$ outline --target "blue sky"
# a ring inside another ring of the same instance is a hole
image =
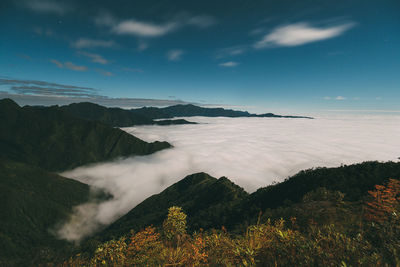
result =
[[[400,1],[176,1],[83,1],[18,0],[14,1],[2,1],[0,8],[0,95],[29,100],[69,98],[76,100],[81,98],[100,99],[119,99],[144,98],[149,99],[147,105],[155,104],[150,99],[164,99],[173,103],[178,100],[190,102],[228,106],[258,111],[285,112],[331,110],[399,110],[400,90]]]

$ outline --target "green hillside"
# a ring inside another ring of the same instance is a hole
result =
[[[108,160],[120,157],[134,155],[147,155],[171,146],[166,142],[159,142],[147,143],[119,129],[94,121],[88,121],[73,117],[68,113],[60,110],[56,107],[34,107],[26,106],[22,108],[10,99],[0,100],[0,128],[0,157],[41,167],[48,170],[57,171],[68,169],[90,163]]]
[[[323,168],[311,169],[302,171],[280,183],[262,188],[253,193],[235,209],[235,216],[241,217],[242,222],[255,217],[259,212],[267,209],[276,208],[287,203],[300,203],[305,194],[318,188],[323,187],[332,191],[339,191],[345,194],[345,200],[350,201],[360,201],[367,193],[367,191],[373,189],[374,185],[378,184],[382,184],[390,178],[400,179],[400,162],[387,162],[383,163],[374,161],[375,162],[367,162],[334,168]]]
[[[189,216],[188,224],[189,230],[219,228],[223,226],[240,232],[248,225],[255,223],[260,212],[281,207],[290,204],[301,204],[304,196],[308,193],[323,187],[331,191],[338,191],[344,193],[346,201],[359,201],[377,184],[382,184],[390,178],[400,179],[400,163],[388,162],[384,163],[376,162],[364,162],[364,163],[334,168],[319,168],[302,171],[280,183],[262,188],[251,194],[247,194],[244,190],[230,181],[226,178],[217,179],[203,173],[188,176],[177,183],[169,187],[159,194],[150,197],[141,203],[106,229],[100,236],[109,237],[113,235],[118,236],[125,234],[131,229],[140,229],[147,225],[159,225],[166,214],[167,208],[171,206],[181,206]]]
[[[400,163],[367,162],[338,168],[325,168],[303,171],[279,184],[263,188],[252,194],[248,194],[225,178],[215,179],[203,173],[188,176],[159,194],[152,196],[144,201],[95,238],[101,241],[115,239],[96,245],[97,249],[88,250],[82,249],[80,255],[70,258],[70,263],[94,266],[98,263],[122,266],[130,266],[135,265],[208,266],[398,266],[400,262],[400,171]]]
[[[60,176],[50,171],[61,171],[86,164],[113,159],[119,157],[134,155],[146,155],[171,146],[166,142],[147,143],[121,130],[99,122],[83,120],[75,117],[57,107],[20,107],[10,99],[2,99],[0,103],[0,242],[0,266],[27,266],[34,265],[39,262],[46,262],[60,254],[66,254],[73,246],[64,241],[57,240],[51,232],[55,225],[66,219],[75,205],[87,202],[92,195],[89,191],[89,187],[85,184]],[[103,192],[98,197],[106,197]]]
[[[24,164],[1,160],[0,167],[0,266],[14,265],[19,266],[26,266],[33,262],[44,261],[54,256],[60,248],[65,248],[66,242],[58,240],[49,232],[55,225],[68,217],[72,210],[73,206],[86,202],[89,198],[89,186],[74,180],[65,178],[38,168]]]
[[[168,207],[176,205],[183,207],[186,212],[190,215],[189,224],[191,230],[202,228],[207,229],[221,227],[224,223],[223,218],[225,213],[229,213],[234,205],[245,198],[248,194],[240,187],[236,185],[224,177],[217,179],[204,173],[197,173],[186,177],[180,181],[172,185],[160,193],[150,197],[138,205],[125,215],[107,228],[106,230],[100,233],[101,239],[106,239],[112,236],[120,236],[127,233],[131,229],[139,230],[147,225],[160,225],[165,217]]]

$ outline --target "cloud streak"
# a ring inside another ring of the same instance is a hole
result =
[[[157,37],[162,36],[177,29],[179,25],[175,22],[170,22],[163,24],[157,24],[146,22],[139,21],[132,19],[130,20],[126,20],[119,23],[112,28],[112,32],[118,34],[122,34],[135,35],[141,37]]]
[[[71,42],[71,46],[78,49],[89,48],[108,48],[117,47],[117,45],[115,41],[111,40],[102,40],[86,38],[80,38],[72,43]]]
[[[28,0],[28,1],[21,2],[25,7],[35,12],[40,13],[46,13],[59,15],[63,15],[71,11],[72,11],[72,7],[69,5],[63,2],[58,1],[38,0]]]
[[[320,27],[313,26],[308,23],[304,22],[299,22],[301,23],[296,23],[277,27],[268,34],[267,34],[260,40],[253,45],[257,49],[273,47],[290,47],[302,45],[309,43],[320,41],[333,38],[343,34],[344,33],[355,25],[354,23],[346,23],[339,25],[332,26]]]
[[[5,78],[0,78],[0,85],[28,85],[47,86],[53,86],[61,88],[72,89],[81,89],[88,90],[96,91],[98,90],[89,87],[85,87],[70,85],[61,84],[57,83],[53,83],[44,81],[30,80],[11,79]]]
[[[100,64],[104,65],[109,63],[109,61],[102,56],[98,54],[90,53],[82,51],[79,51],[78,54],[81,55],[82,55],[90,59],[91,61],[91,62]]]
[[[91,97],[95,95],[90,90],[76,89],[67,89],[51,87],[29,86],[13,86],[12,85],[11,90],[19,94],[28,94],[41,95],[60,96],[64,96],[85,97]]]
[[[109,76],[107,77],[114,76],[114,74],[112,72],[100,69],[96,69],[97,72],[104,76]]]
[[[77,65],[71,62],[67,62],[63,63],[57,60],[53,59],[51,59],[50,62],[54,64],[59,68],[64,68],[75,71],[86,71],[89,69],[85,66],[79,65]]]
[[[229,47],[221,49],[218,52],[217,50],[216,57],[217,59],[229,57],[236,56],[244,54],[248,50],[248,46],[243,45],[239,45],[237,46]]]
[[[174,148],[158,152],[150,156],[128,158],[107,163],[83,167],[61,174],[63,175],[102,188],[114,195],[114,199],[98,204],[89,203],[77,207],[75,213],[58,232],[60,236],[69,240],[78,240],[83,236],[93,233],[98,227],[109,224],[127,212],[149,196],[160,192],[167,187],[188,175],[197,172],[204,171],[216,177],[226,176],[249,192],[253,192],[259,187],[268,185],[275,181],[280,181],[304,169],[321,166],[337,166],[370,160],[396,160],[400,149],[399,130],[400,116],[393,116],[388,120],[381,116],[371,117],[356,116],[336,118],[319,118],[314,120],[261,118],[215,118],[191,117],[190,120],[202,123],[195,125],[163,126],[146,126],[123,129],[128,132],[147,141],[164,140],[173,144]]]
[[[52,96],[58,96],[81,97],[99,97],[97,90],[92,88],[60,84],[56,83],[51,83],[43,81],[26,80],[8,79],[0,79],[0,85],[10,86],[9,87],[10,90],[18,94],[25,95]]]
[[[204,15],[190,16],[186,14],[164,22],[160,23],[139,20],[135,18],[125,19],[119,19],[108,13],[100,13],[94,20],[95,25],[102,27],[109,27],[111,32],[118,35],[130,35],[142,38],[154,38],[163,36],[177,31],[182,28],[190,26],[202,29],[207,28],[217,23],[216,19],[208,15]]]
[[[171,50],[167,52],[167,59],[170,61],[177,61],[181,60],[181,58],[184,53],[184,51],[179,49],[173,49],[175,50]]]
[[[224,67],[228,67],[230,68],[238,66],[239,64],[238,62],[230,61],[222,63],[220,63],[219,66]]]

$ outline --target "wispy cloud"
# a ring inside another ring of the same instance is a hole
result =
[[[77,65],[71,62],[67,62],[63,63],[57,60],[53,59],[52,59],[49,61],[53,63],[59,68],[64,68],[75,71],[86,71],[89,69],[85,66],[79,65]]]
[[[79,49],[88,48],[95,48],[99,47],[102,48],[106,48],[117,47],[117,45],[115,41],[111,40],[100,40],[85,38],[79,38],[78,40],[74,41],[71,45],[75,48]]]
[[[235,67],[239,65],[239,63],[237,62],[231,61],[227,61],[229,62],[220,63],[219,66],[224,67]]]
[[[57,67],[62,68],[64,67],[64,64],[57,60],[53,59],[51,59],[50,62],[51,62],[57,66]]]
[[[213,17],[208,15],[203,15],[191,16],[187,14],[181,15],[174,18],[160,23],[148,21],[139,20],[135,18],[125,19],[120,19],[108,13],[102,12],[94,19],[94,23],[98,26],[103,27],[109,27],[111,32],[120,35],[131,35],[143,38],[151,38],[160,37],[178,30],[184,27],[191,26],[199,28],[206,28],[216,24],[217,20]]]
[[[33,27],[33,32],[38,35],[42,36],[43,35],[49,37],[54,36],[54,31],[48,28],[43,28],[38,26],[34,26],[36,27]]]
[[[92,61],[90,62],[98,63],[104,65],[109,63],[109,61],[102,56],[98,54],[90,53],[82,51],[79,51],[78,54],[81,55],[82,55],[90,59]]]
[[[332,97],[330,96],[326,96],[322,98],[325,100],[335,100],[340,101],[347,100],[347,97],[341,96]],[[354,100],[358,100],[360,98],[353,98]]]
[[[111,77],[109,76],[114,76],[114,74],[112,72],[100,69],[96,69],[96,71],[100,73],[101,75]]]
[[[87,71],[87,67],[85,66],[81,66],[73,64],[75,63],[69,62],[65,62],[64,65],[64,67],[70,70],[79,71]]]
[[[248,46],[244,45],[237,45],[239,46],[234,46],[221,49],[216,53],[216,58],[223,58],[235,56],[241,55],[245,53],[248,49]]]
[[[38,0],[29,0],[27,1],[23,1],[22,4],[27,8],[35,12],[42,13],[48,13],[52,14],[63,15],[68,12],[72,11],[73,9],[69,4],[62,2],[58,1]]]
[[[156,37],[164,35],[175,30],[179,27],[178,23],[174,22],[169,22],[162,24],[157,24],[146,22],[139,21],[132,19],[130,20],[126,20],[119,23],[112,28],[112,32],[119,34],[123,34],[134,35],[142,37]]]
[[[94,19],[94,23],[98,26],[112,26],[116,24],[117,22],[116,18],[109,13],[107,12],[100,12]]]
[[[26,54],[20,53],[21,54],[17,54],[18,57],[22,59],[24,59],[30,61],[32,60],[32,57]]]
[[[142,51],[146,50],[149,46],[147,42],[140,41],[137,48],[138,51]]]
[[[328,39],[339,36],[351,28],[356,24],[352,23],[346,23],[339,25],[332,26],[320,27],[313,26],[308,23],[304,22],[292,24],[277,27],[273,31],[266,35],[260,40],[254,44],[254,47],[258,49],[263,48],[283,46],[287,47],[303,45],[309,43]]]
[[[95,95],[91,92],[86,91],[88,90],[74,89],[68,89],[51,87],[29,86],[13,86],[12,85],[11,90],[19,94],[45,95],[58,96],[71,96],[78,97],[76,96],[83,97],[91,97]]]
[[[98,97],[97,90],[92,88],[69,85],[65,85],[61,84],[42,81],[29,80],[7,79],[0,79],[0,85],[10,86],[9,87],[10,90],[18,94],[26,95],[53,96],[58,96],[81,97]]]
[[[44,81],[32,80],[9,79],[5,78],[0,78],[0,85],[30,85],[45,86],[49,86],[62,88],[71,89],[79,89],[92,90],[96,91],[97,90],[89,87],[85,87],[70,85],[61,84],[57,83],[53,83]]]
[[[197,16],[189,17],[186,21],[187,24],[190,25],[196,26],[200,28],[206,28],[212,26],[217,22],[215,18],[211,16],[207,15],[201,15]]]
[[[177,61],[181,60],[181,58],[184,53],[184,51],[179,49],[173,49],[175,50],[171,50],[167,52],[167,56],[168,60],[173,61]]]

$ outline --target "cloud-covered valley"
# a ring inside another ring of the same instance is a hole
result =
[[[75,241],[114,221],[149,196],[160,192],[167,187],[188,175],[197,172],[204,171],[215,177],[226,176],[249,192],[254,192],[257,188],[281,181],[303,169],[326,166],[330,167],[370,160],[397,161],[400,156],[400,116],[351,116],[353,117],[318,118],[314,120],[304,119],[252,118],[210,118],[198,117],[186,118],[201,124],[166,126],[147,126],[124,128],[127,132],[147,141],[164,140],[169,142],[175,147],[147,156],[122,159],[111,162],[81,167],[61,175],[104,189],[115,197],[102,203],[88,203],[75,208],[75,212],[68,221],[57,230],[59,236],[68,240]]]

